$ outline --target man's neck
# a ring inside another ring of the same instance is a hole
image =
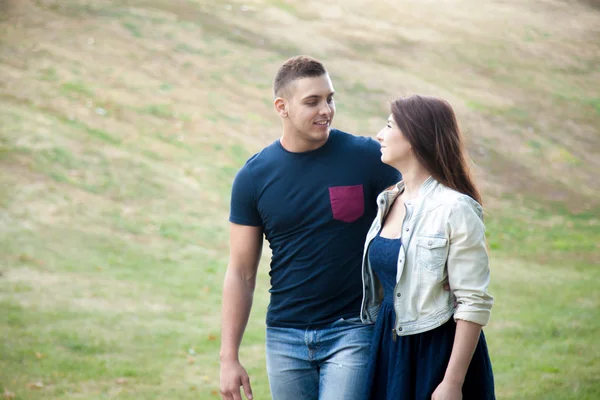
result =
[[[284,131],[280,139],[280,143],[285,150],[289,152],[296,153],[300,153],[312,151],[317,149],[325,145],[328,139],[328,138],[322,141],[309,141],[298,139],[296,135],[288,134]]]

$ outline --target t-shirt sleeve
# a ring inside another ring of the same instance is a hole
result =
[[[253,180],[246,164],[238,172],[233,182],[231,196],[229,221],[235,224],[253,226],[262,226],[262,221],[257,208],[256,193]]]
[[[378,194],[387,188],[391,186],[395,185],[403,179],[399,171],[392,167],[380,161],[380,170],[378,174],[379,179],[376,181]]]

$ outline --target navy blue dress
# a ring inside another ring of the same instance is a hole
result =
[[[453,346],[456,324],[453,318],[440,327],[423,333],[393,338],[392,333],[395,323],[395,313],[393,303],[393,293],[396,282],[397,264],[400,246],[400,239],[388,239],[378,235],[371,243],[369,249],[369,260],[373,269],[384,289],[384,297],[374,330],[371,358],[368,365],[368,375],[366,391],[370,400],[430,400],[433,393],[443,379],[450,357]],[[493,375],[485,338],[482,332],[463,385],[463,400],[495,400]]]

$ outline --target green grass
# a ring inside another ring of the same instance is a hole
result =
[[[195,47],[189,45],[184,43],[181,43],[176,46],[174,50],[178,52],[184,53],[199,54],[204,54],[204,51]]]
[[[581,257],[589,256],[588,261],[592,261],[600,242],[600,209],[595,209],[580,213],[568,213],[562,205],[552,207],[533,209],[514,207],[505,210],[501,213],[489,215],[486,220],[488,241],[491,249],[506,252],[520,258],[547,261],[556,263],[560,260],[574,259]]]
[[[160,238],[162,245],[155,248],[136,243],[135,239],[108,238],[79,231],[38,232],[39,239],[22,236],[2,240],[3,250],[19,279],[11,277],[2,286],[2,294],[14,300],[2,303],[3,314],[0,322],[7,340],[3,342],[0,366],[3,371],[10,370],[14,385],[3,383],[6,388],[24,387],[31,380],[41,380],[47,387],[33,398],[54,398],[68,392],[86,390],[72,382],[98,381],[98,395],[106,395],[119,386],[115,381],[125,377],[141,398],[155,398],[143,388],[148,385],[161,390],[174,390],[182,398],[187,398],[187,386],[196,386],[194,393],[209,396],[216,384],[216,369],[204,371],[205,362],[216,363],[218,327],[215,312],[208,312],[199,304],[217,304],[225,259],[207,260],[202,251],[182,251],[197,240],[219,246],[225,241],[225,232],[204,235],[174,222],[166,222],[151,235]],[[493,283],[491,290],[496,299],[492,322],[486,331],[495,369],[499,394],[506,398],[545,398],[544,394],[551,392],[558,398],[594,398],[598,392],[594,382],[600,357],[595,341],[600,330],[596,312],[600,299],[595,289],[600,273],[596,268],[548,263],[542,264],[497,256],[493,260]],[[242,357],[252,375],[256,395],[265,398],[268,392],[261,350],[263,341],[264,296],[260,295],[245,339]],[[119,217],[115,215],[115,230],[144,237],[143,224],[130,221],[130,227],[118,225]],[[181,375],[173,383],[161,380],[166,365],[174,365]],[[257,294],[267,289],[264,265]],[[191,365],[185,354],[190,347],[198,355]],[[30,243],[29,253],[23,255],[19,243]],[[505,225],[492,228],[491,236],[509,227]],[[210,377],[205,386],[198,374]],[[523,246],[534,254],[536,248]],[[53,371],[60,371],[62,376],[54,376]],[[19,299],[30,306],[19,305]],[[35,353],[44,354],[37,360]]]
[[[138,112],[151,115],[161,118],[169,118],[173,117],[173,111],[171,105],[167,104],[154,104],[142,107]]]
[[[591,266],[575,268],[568,264],[539,264],[495,258],[492,272],[494,280],[491,290],[496,299],[491,325],[486,329],[499,392],[517,398],[546,398],[550,393],[557,398],[594,399],[600,392],[595,380],[600,363],[600,352],[595,342],[600,330],[597,309],[600,299],[592,283],[600,277],[597,269]]]
[[[88,85],[83,82],[79,81],[73,81],[71,82],[67,82],[61,85],[61,91],[64,95],[71,96],[86,96],[90,97],[93,96],[94,92]]]
[[[258,1],[243,10],[244,3],[231,3],[231,9],[207,0],[135,1],[125,6],[70,0],[52,3],[36,1],[19,16],[19,23],[1,22],[0,67],[15,84],[0,84],[0,388],[0,393],[14,393],[16,399],[218,399],[220,298],[228,251],[228,211],[231,180],[246,158],[275,139],[280,131],[269,88],[277,67],[287,55],[311,53],[330,63],[336,91],[338,128],[373,136],[387,118],[389,100],[398,93],[417,92],[450,97],[471,139],[486,150],[475,160],[491,183],[502,182],[500,193],[484,193],[490,204],[485,219],[492,262],[491,292],[496,300],[490,325],[485,329],[495,371],[498,399],[596,399],[600,397],[599,296],[597,289],[600,228],[597,190],[589,189],[598,168],[591,154],[598,149],[598,93],[590,83],[597,64],[591,10],[576,9],[590,18],[581,37],[553,25],[554,8],[536,5],[535,12],[515,3],[513,12],[532,21],[516,21],[512,36],[491,21],[493,2],[468,8],[483,13],[483,22],[456,9],[446,18],[443,3],[410,7],[402,27],[388,26],[389,6],[374,1],[368,9],[354,1],[328,8],[317,18],[298,1]],[[268,254],[264,253],[253,310],[241,350],[241,359],[250,374],[256,399],[269,399],[264,350],[264,317],[269,298]],[[49,17],[62,29],[45,32],[39,22]],[[337,33],[322,42],[307,34]],[[547,193],[565,196],[562,205],[551,201]],[[553,178],[567,175],[570,180],[558,182]]]
[[[45,81],[49,81],[54,82],[59,80],[58,75],[56,69],[53,67],[50,67],[43,69],[40,74],[40,79],[44,80]]]
[[[137,25],[132,22],[123,22],[123,27],[128,30],[131,34],[132,35],[137,38],[141,38],[144,36],[143,35],[140,29]]]

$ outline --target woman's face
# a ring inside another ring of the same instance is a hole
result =
[[[409,142],[398,127],[394,120],[392,115],[390,115],[386,125],[377,135],[377,139],[381,146],[381,160],[386,164],[394,166],[402,163],[413,157],[412,148]]]

